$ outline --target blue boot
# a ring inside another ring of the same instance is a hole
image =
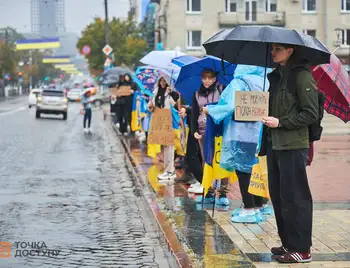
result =
[[[208,193],[204,199],[204,204],[213,204],[215,200],[215,197],[212,195],[208,195]],[[202,203],[203,198],[202,196],[198,196],[196,199],[196,203]]]
[[[265,206],[264,204],[264,206],[260,208],[261,213],[264,215],[274,215],[274,212],[272,207],[266,204]]]
[[[229,206],[230,204],[229,200],[226,196],[222,196],[218,198],[217,202],[216,202],[218,206]]]

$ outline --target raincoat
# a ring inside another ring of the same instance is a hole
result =
[[[213,118],[214,122],[218,124],[223,121],[223,137],[221,151],[220,167],[221,167],[230,172],[232,172],[236,170],[247,173],[251,173],[253,165],[257,163],[256,152],[261,134],[262,122],[244,122],[234,121],[233,119],[235,103],[235,91],[269,91],[269,81],[265,76],[265,89],[263,90],[265,68],[256,66],[238,65],[234,74],[234,78],[221,94],[219,101],[217,105],[211,105],[207,106],[209,115]],[[267,74],[271,72],[271,69],[267,69]]]

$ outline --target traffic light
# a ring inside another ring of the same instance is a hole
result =
[[[45,78],[45,81],[48,81],[49,79],[49,77],[47,75]]]
[[[22,78],[22,72],[18,72],[18,78]]]

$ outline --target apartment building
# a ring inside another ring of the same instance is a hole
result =
[[[342,59],[344,64],[350,65],[349,61],[350,53],[350,0],[161,0],[158,15],[158,29],[160,33],[164,48],[169,49],[180,49],[184,52],[196,56],[201,56],[206,53],[201,44],[221,29],[228,28],[232,28],[238,25],[248,25],[252,24],[265,25],[273,25],[285,27],[298,30],[317,37],[320,40],[332,51],[339,47],[336,53]]]

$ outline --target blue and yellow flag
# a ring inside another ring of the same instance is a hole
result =
[[[206,130],[205,134],[204,147],[204,165],[202,185],[204,189],[204,195],[206,195],[209,189],[212,185],[215,179],[220,179],[229,178],[233,183],[237,181],[237,176],[235,172],[230,172],[220,167],[220,156],[222,143],[223,127],[223,123],[215,124],[213,120],[210,116],[207,116]]]
[[[146,115],[145,100],[142,96],[142,93],[140,92],[135,92],[133,96],[132,116],[131,124],[131,128],[133,132],[138,131],[142,131],[142,120]]]

